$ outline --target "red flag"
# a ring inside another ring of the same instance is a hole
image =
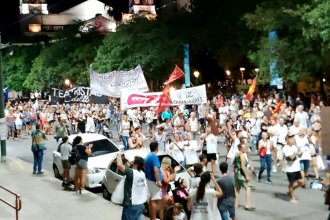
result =
[[[251,101],[253,95],[256,89],[257,83],[257,75],[253,80],[251,85],[246,95],[246,99],[249,101]]]
[[[176,64],[175,68],[171,74],[169,78],[166,83],[168,84],[184,76],[184,73]]]
[[[169,93],[170,89],[169,84],[166,84],[164,87],[163,92],[159,99],[159,105],[156,111],[155,110],[155,115],[157,115],[164,111],[166,108],[167,107],[171,106],[170,105],[171,100],[170,99],[170,95]]]
[[[280,99],[277,103],[277,104],[273,112],[273,115],[276,115],[280,113],[281,108],[283,101],[282,103],[282,99]]]

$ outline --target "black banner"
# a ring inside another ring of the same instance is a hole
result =
[[[100,95],[100,96],[95,95],[91,95],[90,88],[88,87],[76,87],[65,90],[58,89],[56,88],[52,88],[51,92],[51,104],[56,104],[57,102],[61,104],[64,103],[88,103],[103,104],[107,104],[108,102],[108,96],[104,96]]]

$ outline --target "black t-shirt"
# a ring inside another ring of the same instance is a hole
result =
[[[262,122],[261,125],[261,132],[267,132],[269,124],[270,123],[264,122]],[[264,125],[266,128],[267,129],[263,129]]]
[[[78,151],[79,157],[79,159],[82,159],[88,161],[88,156],[86,152],[85,153],[86,147],[83,145],[77,145],[76,147]]]

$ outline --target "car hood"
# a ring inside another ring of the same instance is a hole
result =
[[[93,157],[89,157],[88,160],[88,168],[102,168],[106,169],[109,164],[110,161],[113,160],[114,156],[115,158],[118,152],[113,152],[115,153],[111,153],[98,156]]]

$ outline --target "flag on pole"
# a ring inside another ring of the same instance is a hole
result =
[[[182,77],[184,77],[184,73],[176,64],[175,68],[171,74],[169,78],[166,82],[168,84]]]
[[[280,99],[277,103],[277,104],[273,112],[273,116],[275,116],[279,114],[281,109],[281,107],[283,103],[282,99]]]
[[[164,111],[167,108],[165,107],[169,107],[171,102],[170,98],[170,94],[169,93],[170,89],[169,84],[166,84],[164,87],[163,92],[159,99],[159,105],[156,111],[155,110],[155,115],[157,115]]]
[[[257,75],[253,80],[251,85],[246,95],[246,98],[248,101],[252,101],[251,100],[256,89],[257,83]]]

